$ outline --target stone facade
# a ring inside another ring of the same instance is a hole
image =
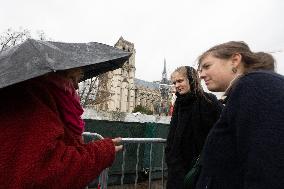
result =
[[[155,113],[159,111],[159,107],[161,98],[161,94],[159,89],[159,85],[158,83],[150,82],[138,79],[135,79],[135,107],[139,105],[146,107],[150,110]]]
[[[97,97],[99,102],[95,105],[95,109],[99,111],[107,111],[128,112],[132,112],[137,105],[141,105],[149,109],[154,112],[159,112],[159,108],[161,105],[162,99],[165,94],[169,92],[167,89],[163,89],[170,83],[167,79],[166,71],[166,67],[164,67],[162,82],[149,82],[138,79],[135,78],[135,70],[136,72],[135,63],[135,52],[134,44],[130,42],[125,40],[121,37],[115,45],[115,47],[119,48],[126,51],[131,52],[132,54],[128,61],[124,64],[122,68],[103,74],[99,76],[99,83]],[[161,94],[162,91],[163,97]],[[163,83],[163,85],[159,85]]]

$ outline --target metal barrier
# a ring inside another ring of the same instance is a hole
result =
[[[107,189],[108,175],[108,170],[110,169],[106,168],[107,169],[103,170],[99,177],[99,179],[98,188],[103,189]],[[104,138],[99,134],[97,133],[83,132],[83,137],[90,136],[91,136],[93,140],[97,139],[99,140]],[[87,187],[84,188],[87,189],[88,189],[88,185]]]
[[[122,138],[122,142],[121,142],[124,146],[122,153],[122,159],[123,159],[121,167],[121,187],[122,189],[124,184],[125,168],[125,156],[127,149],[127,144],[131,144],[135,143],[137,144],[136,155],[136,166],[135,171],[136,173],[134,186],[137,188],[138,180],[138,167],[140,162],[139,161],[139,156],[140,148],[141,144],[150,144],[149,163],[149,171],[148,184],[148,188],[151,189],[152,183],[152,160],[153,144],[161,143],[163,144],[162,157],[161,161],[162,181],[162,188],[164,188],[164,157],[165,145],[166,139],[160,138]],[[107,189],[108,171],[107,169],[102,172],[100,176],[99,183],[101,189]],[[85,132],[84,131],[83,136],[87,136],[98,137],[101,139],[103,138],[102,136],[96,133]]]

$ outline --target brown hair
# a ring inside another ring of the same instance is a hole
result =
[[[201,84],[200,79],[198,75],[198,73],[193,67],[187,66],[183,66],[176,68],[174,72],[171,75],[171,79],[174,73],[179,73],[188,78],[191,91],[198,95],[203,96],[204,96],[204,93]]]
[[[65,79],[66,79],[72,82],[73,85],[76,90],[79,88],[78,84],[82,79],[84,74],[83,69],[79,67],[80,68],[73,68],[65,70],[60,70],[56,72],[52,72],[46,75],[50,75],[54,74],[64,78]]]
[[[211,48],[202,54],[198,59],[198,65],[199,67],[202,61],[206,56],[211,55],[217,58],[224,59],[228,59],[232,57],[235,53],[237,53],[241,54],[242,58],[242,62],[244,63],[245,73],[248,73],[252,71],[263,70],[265,70],[274,71],[275,65],[274,67],[275,61],[273,57],[273,56],[267,53],[261,52],[255,53],[251,51],[249,47],[245,42],[241,41],[232,41],[217,45]]]
[[[259,61],[262,61],[263,68],[261,69],[266,70],[275,71],[275,60],[273,56],[271,54],[263,52],[259,52],[255,53],[256,55],[259,59]]]

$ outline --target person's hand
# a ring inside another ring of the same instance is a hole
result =
[[[122,141],[121,137],[116,138],[112,139],[113,142],[115,146],[115,152],[118,152],[122,150],[123,149],[123,145],[120,145],[121,139]]]

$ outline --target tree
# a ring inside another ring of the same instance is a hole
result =
[[[31,37],[30,31],[25,29],[21,29],[21,28],[17,31],[11,28],[9,28],[1,35],[0,36],[0,52],[8,48],[16,45]]]
[[[99,107],[100,105],[104,106],[107,101],[110,100],[111,96],[108,85],[112,85],[110,80],[108,80],[108,76],[109,72],[106,73],[102,74],[99,75],[99,76],[83,81],[79,83],[79,88],[78,92],[81,100],[81,104],[83,107],[92,106],[97,106]]]
[[[42,30],[39,30],[35,33],[37,33],[38,39],[43,41],[50,40],[51,40],[51,39],[47,37],[46,33]]]
[[[94,104],[96,95],[97,94],[98,78],[99,77],[94,77],[89,79],[88,79],[79,83],[79,88],[78,92],[80,97],[81,103],[82,106],[85,107],[88,105]]]
[[[138,105],[134,108],[133,113],[139,112],[143,114],[152,115],[153,115],[153,112],[146,107],[143,107],[142,105]]]
[[[0,35],[0,52],[1,52],[8,48],[16,45],[21,43],[27,39],[30,38],[32,38],[31,31],[27,29],[19,28],[18,30],[12,29],[14,28],[9,28]],[[35,39],[44,40],[50,40],[52,39],[48,38],[44,31],[40,30],[38,30]]]

